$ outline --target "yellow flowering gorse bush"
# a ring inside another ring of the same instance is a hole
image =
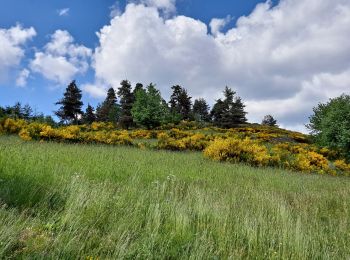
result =
[[[321,148],[309,143],[308,137],[302,134],[273,127],[243,127],[232,129],[222,129],[211,127],[199,129],[194,125],[182,122],[182,130],[176,128],[155,130],[144,130],[140,129],[131,131],[121,130],[116,130],[114,125],[110,123],[94,123],[90,125],[74,125],[55,128],[46,124],[36,123],[29,123],[23,120],[5,119],[0,122],[0,133],[11,134],[17,134],[24,140],[57,141],[87,143],[99,143],[113,145],[133,145],[142,149],[153,148],[180,151],[188,150],[203,151],[205,157],[218,161],[241,162],[254,166],[270,166],[310,173],[337,175],[350,175],[350,165],[344,159],[339,156],[339,152],[326,148]]]

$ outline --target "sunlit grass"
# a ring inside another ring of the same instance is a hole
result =
[[[350,257],[350,180],[346,178],[299,174],[273,169],[259,169],[241,165],[218,163],[207,160],[199,153],[143,150],[134,148],[97,145],[74,145],[51,143],[24,142],[17,138],[2,136],[0,142],[0,258],[85,259],[92,256],[100,259],[135,258],[182,259],[245,258],[342,259]]]

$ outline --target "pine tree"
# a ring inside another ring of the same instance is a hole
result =
[[[109,122],[116,123],[119,119],[120,109],[118,104],[117,103],[117,99],[115,91],[112,87],[110,88],[109,88],[107,92],[107,96],[103,103],[98,105],[96,109],[96,113],[97,121],[105,122]]]
[[[33,111],[29,104],[26,104],[25,106],[21,108],[21,114],[23,119],[27,120],[31,119],[33,115]]]
[[[215,125],[220,127],[221,125],[222,118],[225,110],[225,102],[220,99],[218,99],[214,105],[211,111],[210,115],[212,120],[214,124]]]
[[[79,120],[83,113],[81,109],[83,105],[83,103],[81,100],[82,96],[81,91],[77,86],[74,80],[68,86],[65,91],[64,96],[61,100],[56,103],[56,105],[61,105],[60,109],[54,113],[61,119],[61,122],[78,124]]]
[[[120,104],[121,108],[119,121],[122,127],[128,129],[133,123],[133,118],[131,112],[132,107],[134,102],[134,96],[131,90],[131,85],[129,81],[125,80],[124,79],[121,83],[121,87],[119,87],[118,91],[118,95],[120,99]]]
[[[199,121],[203,121],[208,122],[210,121],[209,110],[209,106],[206,101],[202,98],[198,99],[197,98],[194,102],[193,109],[193,114],[196,120]]]
[[[143,86],[143,84],[141,83],[137,83],[135,86],[134,90],[133,91],[134,99],[136,96],[136,92],[139,90],[144,89]]]
[[[94,112],[94,109],[89,103],[84,114],[83,119],[84,123],[87,124],[91,124],[96,121],[96,116]]]
[[[5,108],[4,108],[0,106],[0,119],[4,117],[5,117],[6,113],[5,112]]]
[[[182,120],[187,120],[191,119],[191,109],[192,105],[191,98],[185,89],[178,85],[176,85],[172,87],[173,92],[170,98],[169,105],[170,103],[170,108],[172,113],[181,115]]]
[[[263,125],[270,126],[277,126],[277,120],[274,119],[272,115],[268,115],[264,116],[264,117],[261,124]]]
[[[22,118],[22,104],[20,102],[16,102],[14,106],[11,109],[11,117],[14,118]]]
[[[247,119],[246,116],[247,112],[244,111],[245,106],[242,101],[240,97],[236,97],[232,107],[231,109],[232,119],[233,126],[237,126],[238,125],[247,123]]]
[[[234,127],[247,122],[246,116],[246,112],[244,110],[244,105],[240,97],[235,97],[236,93],[229,88],[227,86],[223,92],[225,97],[223,101],[219,99],[214,106],[211,114],[214,124],[220,127],[227,128]]]

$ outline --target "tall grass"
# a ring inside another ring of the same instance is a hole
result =
[[[294,259],[342,259],[350,257],[350,179],[344,178],[299,174],[273,169],[257,169],[246,166],[212,162],[202,158],[201,154],[143,150],[133,148],[96,145],[74,145],[50,143],[22,142],[18,138],[2,136],[0,140],[0,258],[83,259],[146,259],[219,259],[232,258],[277,259],[283,258]]]

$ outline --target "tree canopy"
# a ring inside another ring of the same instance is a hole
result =
[[[171,94],[169,105],[170,103],[170,108],[172,113],[178,114],[180,115],[182,120],[187,120],[191,119],[191,112],[192,104],[191,97],[188,95],[187,90],[178,85],[176,85],[171,88],[173,91],[172,96]]]
[[[121,106],[119,122],[122,127],[127,129],[132,126],[133,122],[133,118],[131,112],[132,106],[133,108],[134,98],[134,94],[133,94],[130,82],[126,80],[121,81],[121,85],[118,89],[118,93],[117,93],[120,99],[120,108]]]
[[[306,126],[309,130],[316,142],[322,146],[326,146],[331,148],[340,149],[346,158],[350,161],[350,96],[344,94],[339,97],[331,99],[326,103],[321,103],[317,106],[313,108],[313,115],[310,116],[310,123]]]
[[[219,127],[228,128],[239,126],[240,124],[244,124],[247,122],[246,115],[247,114],[244,110],[245,105],[243,103],[240,97],[236,97],[236,92],[229,88],[227,86],[223,92],[225,99],[221,100],[222,99],[217,100],[211,112],[212,120],[213,118],[213,123]]]
[[[96,109],[96,113],[97,121],[106,122],[110,122],[114,123],[118,122],[120,113],[120,108],[118,104],[117,103],[117,99],[116,94],[114,88],[113,89],[112,87],[108,89],[106,99],[102,102],[103,103],[98,105]]]
[[[261,124],[263,125],[270,126],[277,126],[277,120],[272,117],[274,116],[270,115],[268,115],[264,116],[264,117]]]
[[[77,86],[74,80],[68,86],[65,91],[64,96],[61,100],[56,103],[56,105],[61,105],[61,106],[58,111],[54,113],[60,118],[61,122],[78,124],[79,120],[81,117],[83,113],[81,109],[82,109],[83,103],[81,100],[82,96],[81,91]]]
[[[136,95],[134,104],[132,110],[132,115],[134,119],[137,124],[145,127],[148,129],[154,128],[159,126],[166,121],[169,113],[167,106],[164,103],[160,93],[155,87],[155,85],[151,83],[152,84],[148,85],[146,90],[140,89],[134,94]]]

